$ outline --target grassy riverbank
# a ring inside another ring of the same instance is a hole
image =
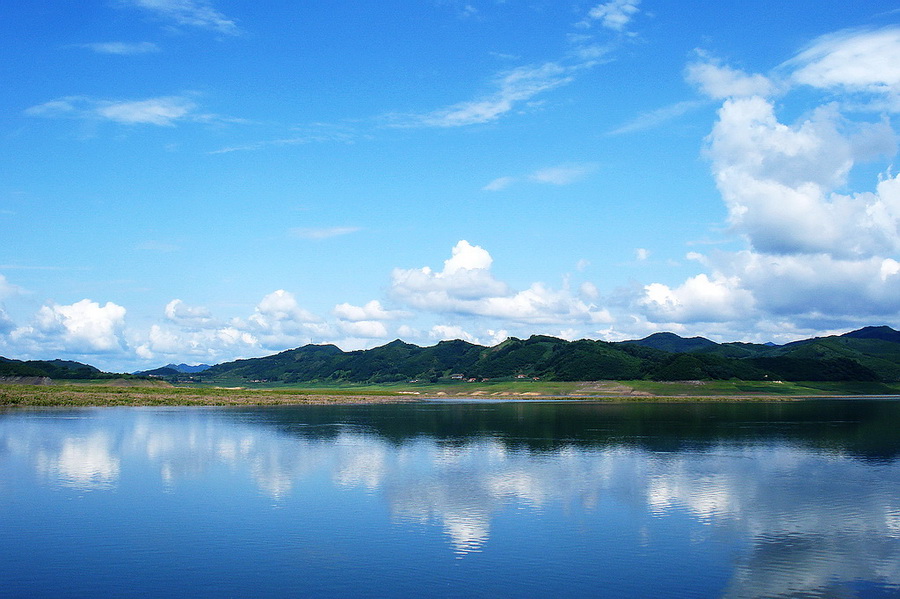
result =
[[[436,384],[357,385],[286,387],[267,386],[226,388],[205,386],[175,387],[163,383],[123,381],[89,381],[76,383],[55,383],[51,385],[0,384],[0,406],[140,406],[195,405],[221,406],[238,405],[280,405],[395,402],[422,399],[504,399],[537,400],[544,398],[565,398],[627,401],[744,400],[760,400],[857,395],[900,395],[900,386],[877,383],[826,383],[715,381],[654,382],[650,381],[551,382],[538,381]]]
[[[349,403],[374,403],[390,401],[403,401],[403,397],[393,393],[351,393],[337,389],[332,391],[318,390],[312,392],[296,389],[264,390],[159,386],[126,386],[102,384],[66,384],[47,385],[0,385],[0,406],[62,406],[77,407],[100,406],[192,406],[271,405]]]

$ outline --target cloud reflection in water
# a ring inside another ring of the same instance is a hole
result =
[[[486,434],[447,439],[422,434],[394,440],[361,427],[337,427],[319,435],[301,427],[288,429],[225,412],[184,413],[147,411],[124,417],[118,412],[88,413],[73,426],[61,420],[33,418],[25,427],[6,426],[12,421],[0,419],[0,463],[16,458],[29,462],[40,479],[63,488],[99,491],[115,487],[129,469],[150,468],[158,476],[160,488],[175,493],[186,481],[201,481],[212,476],[227,476],[231,485],[252,485],[257,492],[282,505],[305,494],[314,480],[329,483],[336,492],[361,491],[383,502],[392,520],[440,528],[449,540],[449,546],[459,557],[486,550],[491,542],[495,518],[523,509],[536,518],[551,508],[573,517],[603,509],[631,519],[647,545],[656,542],[653,522],[686,518],[720,535],[742,540],[746,548],[737,556],[726,597],[830,596],[859,581],[875,581],[900,591],[900,463],[896,460],[870,462],[838,452],[817,450],[783,440],[766,444],[723,441],[697,449],[661,452],[635,445],[562,442],[542,450],[508,443],[502,437]]]

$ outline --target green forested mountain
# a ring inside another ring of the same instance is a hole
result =
[[[657,349],[674,353],[682,353],[702,351],[719,345],[707,338],[699,337],[683,338],[676,334],[669,332],[659,332],[639,340],[627,342],[629,343]]]
[[[685,339],[672,333],[658,333],[641,340],[612,343],[590,340],[568,341],[538,334],[527,339],[511,338],[494,347],[486,347],[459,340],[442,342],[430,347],[420,347],[397,340],[375,349],[345,352],[332,345],[309,345],[270,356],[219,364],[198,375],[203,381],[233,380],[293,383],[304,382],[395,382],[411,380],[430,382],[446,379],[540,378],[544,380],[566,381],[651,379],[656,380],[715,380],[900,381],[900,333],[888,327],[870,327],[845,335],[805,340],[781,346],[741,343],[718,343],[699,337]]]
[[[314,381],[389,382],[417,379],[425,381],[436,381],[443,378],[467,378],[538,377],[554,380],[632,379],[641,377],[642,358],[629,348],[617,348],[609,343],[585,340],[570,342],[551,337],[537,335],[525,340],[511,338],[494,347],[485,347],[459,340],[441,342],[434,346],[424,348],[397,340],[377,348],[344,353],[335,346],[309,345],[266,357],[217,365],[198,375],[204,380],[223,378],[291,382]]]
[[[397,340],[373,349],[345,352],[333,345],[309,345],[264,357],[223,363],[189,376],[170,366],[143,372],[175,382],[364,383],[485,379],[538,378],[549,381],[632,380],[718,380],[865,381],[900,382],[900,332],[888,327],[868,327],[842,335],[808,339],[779,346],[744,343],[717,343],[701,337],[684,338],[672,333],[657,333],[643,339],[613,343],[591,340],[568,341],[538,334],[526,339],[511,338],[490,348],[460,340],[444,341],[427,348]],[[80,362],[58,361],[20,361],[0,357],[0,377],[49,377],[55,379],[93,379],[117,377]]]
[[[100,370],[92,366],[78,362],[61,360],[43,361],[32,360],[28,362],[0,357],[0,377],[48,377],[54,379],[87,379],[102,378],[103,374]]]
[[[870,326],[841,335],[844,338],[867,339],[878,339],[883,341],[900,342],[900,331],[897,331],[887,326]]]

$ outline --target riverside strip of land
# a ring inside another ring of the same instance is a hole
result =
[[[435,399],[460,400],[471,399],[520,400],[558,399],[628,401],[752,400],[786,400],[819,397],[864,395],[900,396],[900,385],[869,383],[701,381],[657,382],[649,381],[541,382],[515,382],[472,384],[415,384],[284,387],[213,387],[207,386],[177,387],[156,381],[113,380],[98,382],[57,382],[41,385],[0,383],[0,406],[61,406],[78,407],[101,406],[224,406],[251,405],[356,404],[399,402]]]

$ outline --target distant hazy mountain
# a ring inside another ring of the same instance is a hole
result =
[[[211,366],[206,364],[190,365],[184,363],[178,364],[174,364],[170,363],[163,368],[170,368],[179,372],[189,374],[197,373],[202,372],[210,368]]]
[[[180,374],[193,374],[202,372],[212,367],[206,364],[190,365],[184,363],[178,364],[169,363],[165,366],[149,370],[135,372],[133,374],[141,376],[176,376]]]

